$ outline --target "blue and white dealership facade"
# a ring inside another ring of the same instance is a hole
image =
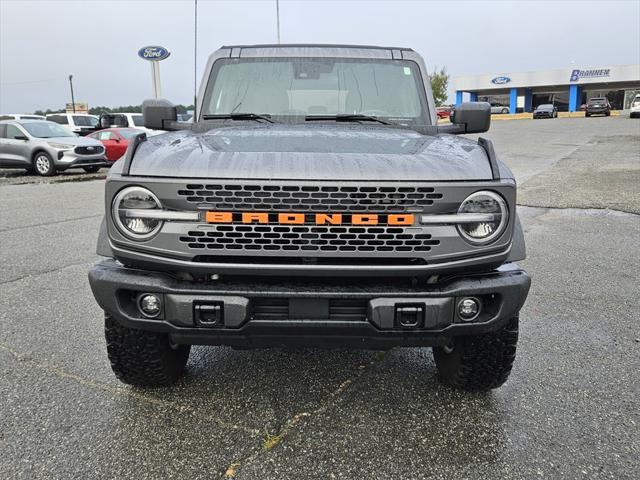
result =
[[[504,105],[513,114],[519,112],[531,112],[538,104],[553,103],[561,110],[572,112],[577,111],[590,98],[607,96],[614,109],[628,108],[635,94],[640,93],[640,64],[633,65],[609,66],[600,66],[585,68],[574,68],[540,71],[499,73],[471,76],[455,76],[452,83],[456,91],[456,105],[466,101],[488,101],[494,105]]]

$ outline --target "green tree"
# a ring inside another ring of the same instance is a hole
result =
[[[434,100],[437,106],[442,106],[446,101],[448,97],[447,88],[448,90],[449,75],[447,72],[446,67],[443,67],[439,70],[436,68],[430,76],[430,80],[433,93]]]

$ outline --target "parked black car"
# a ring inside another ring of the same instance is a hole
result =
[[[606,98],[593,98],[588,100],[586,107],[585,113],[585,117],[588,117],[592,115],[601,115],[610,116],[611,106],[609,102]]]
[[[551,104],[542,104],[535,108],[533,112],[533,119],[544,118],[557,118],[558,113],[557,107]]]

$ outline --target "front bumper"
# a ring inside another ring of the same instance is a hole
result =
[[[76,153],[72,150],[56,150],[54,162],[57,170],[65,170],[71,168],[79,168],[95,166],[103,167],[108,165],[104,151],[103,153],[92,155],[81,155]],[[58,152],[63,152],[61,157]]]
[[[507,264],[489,273],[452,276],[437,284],[414,286],[409,282],[390,279],[366,280],[341,279],[320,281],[307,279],[274,281],[234,280],[200,283],[180,280],[170,274],[127,268],[112,260],[106,260],[93,267],[88,274],[93,293],[99,305],[119,322],[128,327],[168,333],[176,344],[229,345],[244,348],[281,345],[340,346],[381,349],[397,346],[430,346],[447,344],[452,336],[480,334],[497,329],[519,312],[526,299],[530,285],[530,277],[515,264]],[[137,309],[137,300],[142,293],[156,293],[162,300],[162,311],[157,319],[146,319]],[[457,317],[455,305],[465,296],[480,299],[482,311],[474,321],[465,322]],[[222,313],[215,324],[201,322],[196,306],[214,306]],[[407,308],[418,312],[414,326],[402,321]]]

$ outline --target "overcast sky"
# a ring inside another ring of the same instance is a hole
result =
[[[283,43],[337,43],[411,47],[424,56],[429,68],[446,65],[451,75],[493,73],[559,68],[601,68],[613,65],[640,63],[640,1],[476,1],[322,1],[280,0],[281,39]],[[169,49],[172,55],[161,63],[162,95],[175,103],[191,103],[193,96],[194,68],[193,0],[44,0],[0,0],[0,113],[18,113],[61,108],[70,100],[68,74],[74,74],[75,101],[87,101],[90,106],[138,104],[152,95],[149,63],[137,58],[137,50],[144,45],[160,45]],[[233,1],[198,0],[198,84],[208,54],[223,44],[276,43],[276,0]]]

